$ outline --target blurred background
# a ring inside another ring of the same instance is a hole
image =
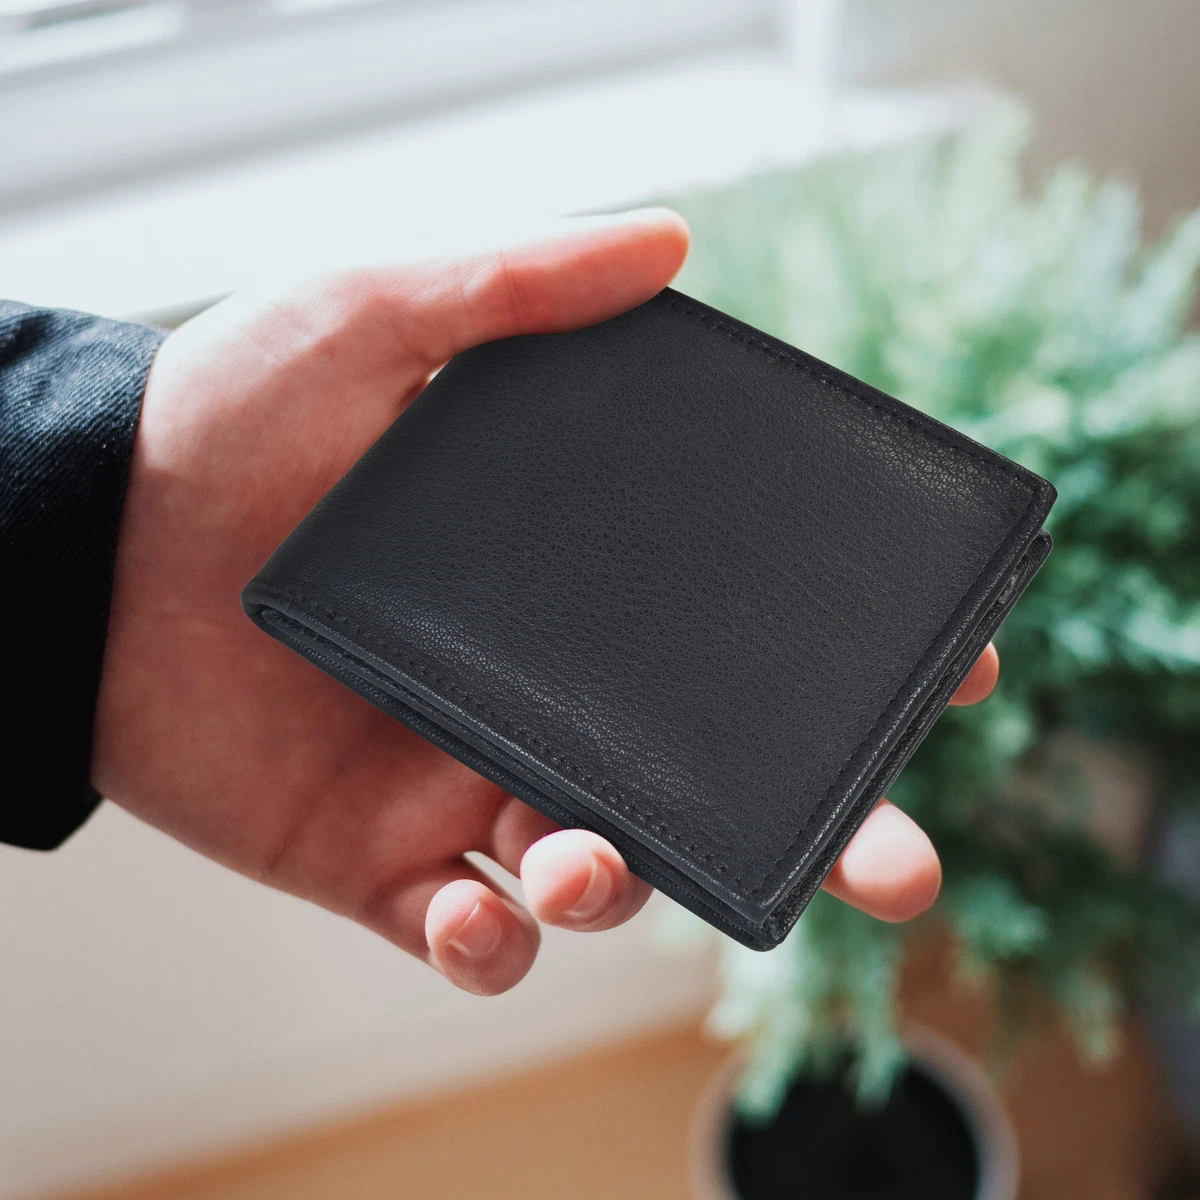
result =
[[[666,201],[690,218],[696,244],[680,287],[839,364],[1042,472],[1059,486],[1055,555],[1003,631],[1003,688],[987,706],[945,718],[893,793],[930,828],[946,862],[946,892],[931,917],[898,931],[822,898],[772,956],[742,955],[657,903],[625,929],[581,939],[550,932],[537,967],[512,994],[487,1001],[463,995],[356,926],[232,875],[109,806],[50,857],[0,847],[0,1196],[183,1200],[342,1197],[964,1197],[1110,1200],[1200,1197],[1200,805],[1200,348],[1192,331],[1200,230],[1200,7],[1188,0],[334,0],[0,0],[0,295],[174,325],[247,281],[358,262],[428,256],[520,234],[550,216]]]

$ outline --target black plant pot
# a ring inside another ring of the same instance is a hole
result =
[[[698,1113],[693,1138],[692,1181],[696,1200],[1013,1200],[1017,1190],[1017,1158],[1011,1126],[995,1090],[980,1069],[947,1042],[921,1030],[907,1039],[912,1063],[887,1104],[876,1112],[861,1112],[844,1081],[798,1080],[775,1118],[765,1125],[749,1125],[732,1113],[731,1096],[737,1070],[735,1063],[718,1078]]]

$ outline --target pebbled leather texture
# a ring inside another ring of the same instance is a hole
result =
[[[913,751],[1050,549],[1042,524],[1056,496],[1051,484],[942,424],[775,339],[669,289],[639,308],[579,332],[498,340],[458,355],[282,545],[242,595],[247,612],[267,631],[454,755],[563,824],[593,828],[612,840],[636,872],[742,943],[765,950],[784,938],[844,846]]]

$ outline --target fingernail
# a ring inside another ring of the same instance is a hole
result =
[[[597,858],[593,857],[590,876],[583,890],[573,906],[565,912],[565,916],[575,920],[585,921],[594,918],[600,914],[609,902],[613,891],[613,879],[611,871]]]
[[[466,958],[477,959],[485,957],[493,952],[499,944],[502,934],[500,921],[480,900],[452,938],[448,939],[448,945],[459,954]]]

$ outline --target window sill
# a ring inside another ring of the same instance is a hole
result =
[[[528,230],[554,215],[615,207],[851,148],[866,148],[961,124],[994,100],[995,93],[981,87],[895,92],[862,91],[817,98],[778,59],[746,53],[665,69],[625,73],[406,122],[391,129],[177,177],[9,218],[0,224],[0,276],[6,296],[25,301],[172,323],[252,279],[301,274],[342,264],[421,257],[450,252]]]

